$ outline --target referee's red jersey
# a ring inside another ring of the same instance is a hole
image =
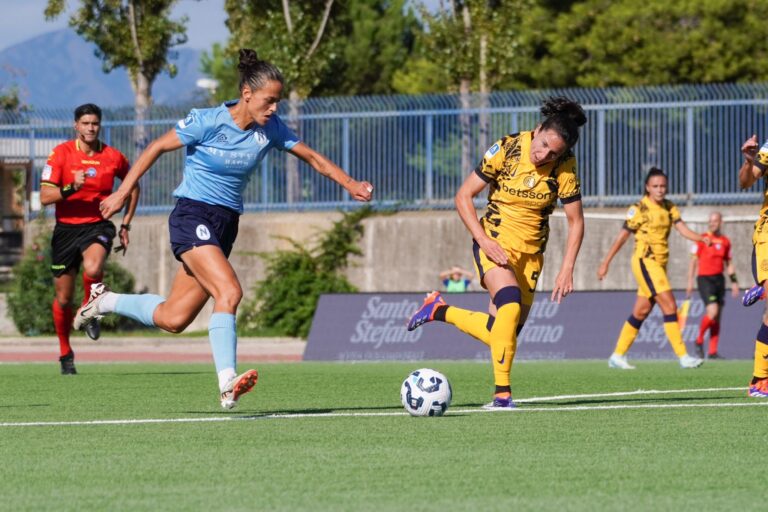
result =
[[[716,236],[711,233],[706,234],[711,240],[711,245],[707,246],[702,242],[696,242],[693,253],[699,258],[698,276],[710,276],[722,274],[726,263],[732,259],[731,250],[731,241],[724,235]]]
[[[81,189],[66,199],[56,203],[55,213],[57,222],[68,224],[88,224],[104,220],[99,209],[100,202],[112,193],[115,176],[123,180],[130,167],[126,157],[119,151],[100,142],[96,152],[90,156],[80,149],[79,141],[71,140],[56,146],[49,156],[41,177],[41,186],[63,187],[74,182],[74,174],[81,169],[85,174],[85,181]]]

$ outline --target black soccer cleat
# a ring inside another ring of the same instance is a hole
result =
[[[93,319],[85,325],[84,330],[88,337],[93,340],[98,340],[100,336],[100,325],[98,317]]]
[[[59,358],[60,363],[61,367],[61,375],[76,375],[77,371],[74,362],[74,352],[70,351],[68,354]]]

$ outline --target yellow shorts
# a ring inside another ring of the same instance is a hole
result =
[[[755,225],[755,229],[753,235],[753,249],[751,265],[754,278],[756,283],[762,283],[768,279],[768,219],[761,217]]]
[[[510,262],[505,268],[512,270],[518,282],[521,292],[521,304],[530,307],[533,303],[537,281],[539,277],[543,263],[543,254],[531,254],[521,253],[512,249],[504,248]],[[484,277],[487,272],[498,265],[489,259],[480,248],[478,244],[474,241],[473,246],[473,257],[476,270],[480,278],[481,285],[485,288]]]
[[[650,258],[641,258],[633,256],[631,262],[632,271],[639,285],[637,293],[638,296],[645,297],[650,299],[663,292],[670,291],[671,287],[666,272],[666,264],[662,265],[655,260]]]

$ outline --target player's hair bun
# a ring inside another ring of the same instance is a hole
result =
[[[258,65],[261,61],[259,59],[256,51],[248,48],[244,48],[239,50],[239,59],[238,70],[241,72],[246,72],[252,69]]]

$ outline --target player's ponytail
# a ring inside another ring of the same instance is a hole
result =
[[[566,144],[569,149],[575,145],[579,137],[579,127],[585,124],[587,119],[583,109],[580,104],[565,97],[549,97],[543,103],[540,111],[544,119],[541,123],[541,129],[548,129],[556,131]]]
[[[282,74],[278,68],[269,62],[259,59],[256,51],[250,49],[244,48],[239,50],[239,58],[238,71],[240,75],[239,88],[241,92],[245,86],[249,87],[252,90],[257,90],[262,88],[266,85],[268,81],[277,81],[283,84],[284,80]]]

